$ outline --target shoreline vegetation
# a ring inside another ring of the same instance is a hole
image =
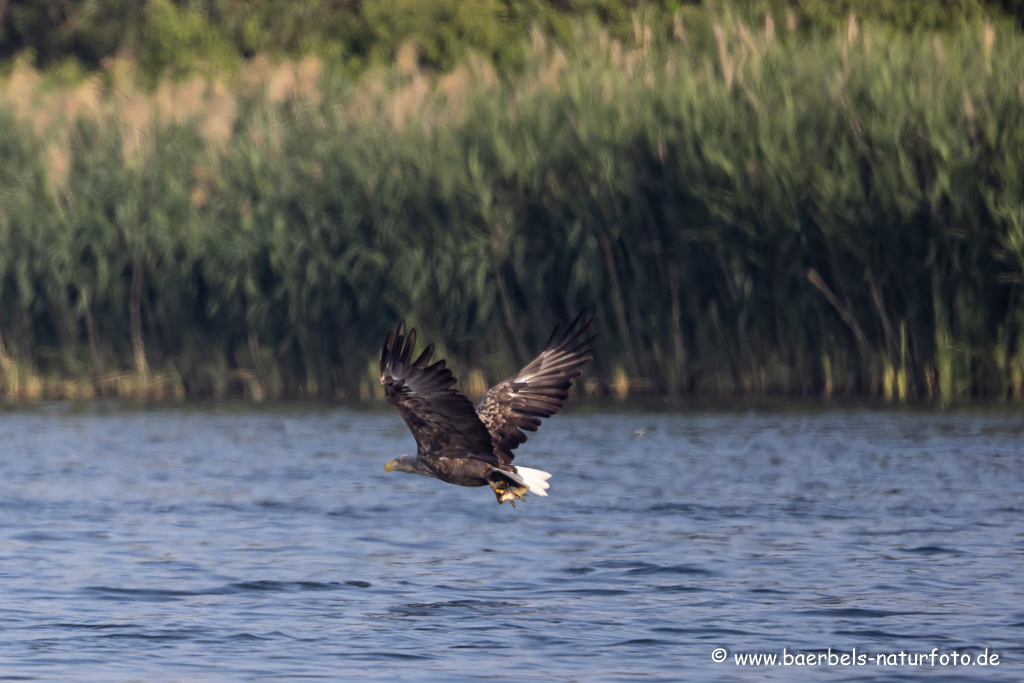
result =
[[[478,396],[538,352],[555,323],[589,307],[596,314],[601,350],[580,384],[584,394],[833,397],[949,402],[973,397],[1018,400],[1024,393],[1024,42],[1015,28],[978,19],[943,33],[897,32],[849,18],[844,31],[800,33],[792,12],[746,20],[725,9],[716,13],[677,13],[666,32],[633,14],[631,39],[623,42],[593,22],[576,22],[565,45],[535,29],[515,72],[499,72],[490,59],[470,52],[448,72],[427,70],[414,43],[401,47],[392,67],[371,67],[356,80],[316,57],[275,62],[257,55],[233,73],[161,79],[151,87],[133,59],[111,60],[103,76],[57,87],[23,63],[0,83],[0,397],[10,400],[100,397],[179,400],[189,397],[370,398],[381,394],[375,365],[385,332],[403,317],[453,365],[465,392]]]

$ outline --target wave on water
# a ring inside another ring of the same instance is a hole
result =
[[[247,593],[282,593],[304,591],[334,591],[343,590],[349,587],[366,588],[371,586],[370,582],[355,580],[339,582],[288,581],[259,580],[255,581],[234,582],[205,589],[189,590],[95,586],[85,587],[83,591],[101,599],[147,601],[159,602],[208,595],[227,595]]]

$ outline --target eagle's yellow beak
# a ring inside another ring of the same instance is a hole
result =
[[[398,469],[397,460],[393,460],[385,463],[385,472],[389,472]]]

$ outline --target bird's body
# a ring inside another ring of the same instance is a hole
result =
[[[492,486],[499,503],[521,499],[528,491],[546,497],[548,472],[513,465],[513,450],[528,439],[522,430],[537,431],[541,418],[552,416],[562,408],[572,383],[594,351],[593,337],[582,339],[592,320],[580,326],[578,317],[561,334],[557,328],[540,354],[516,375],[490,389],[475,410],[468,398],[452,387],[457,381],[442,360],[429,364],[434,348],[432,343],[412,361],[416,338],[415,329],[406,338],[404,320],[393,334],[389,332],[381,356],[381,380],[386,396],[404,418],[417,442],[417,455],[398,458],[387,463],[385,471],[400,471],[428,476],[461,486]]]

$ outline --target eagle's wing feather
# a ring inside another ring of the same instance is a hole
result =
[[[578,327],[582,313],[562,332],[556,327],[541,353],[516,375],[493,387],[485,395],[477,407],[477,412],[492,436],[495,451],[504,466],[510,463],[514,456],[511,451],[528,439],[523,430],[536,431],[541,423],[541,418],[551,417],[563,407],[573,380],[581,374],[583,365],[591,359],[596,347],[593,342],[596,335],[583,338],[593,319]]]
[[[381,380],[387,399],[401,414],[418,443],[422,457],[472,458],[498,466],[498,458],[494,455],[491,435],[480,419],[468,398],[452,387],[457,381],[442,359],[430,365],[434,344],[429,344],[415,360],[411,360],[416,340],[416,333],[413,328],[406,339],[404,320],[393,334],[389,331],[381,356]]]

